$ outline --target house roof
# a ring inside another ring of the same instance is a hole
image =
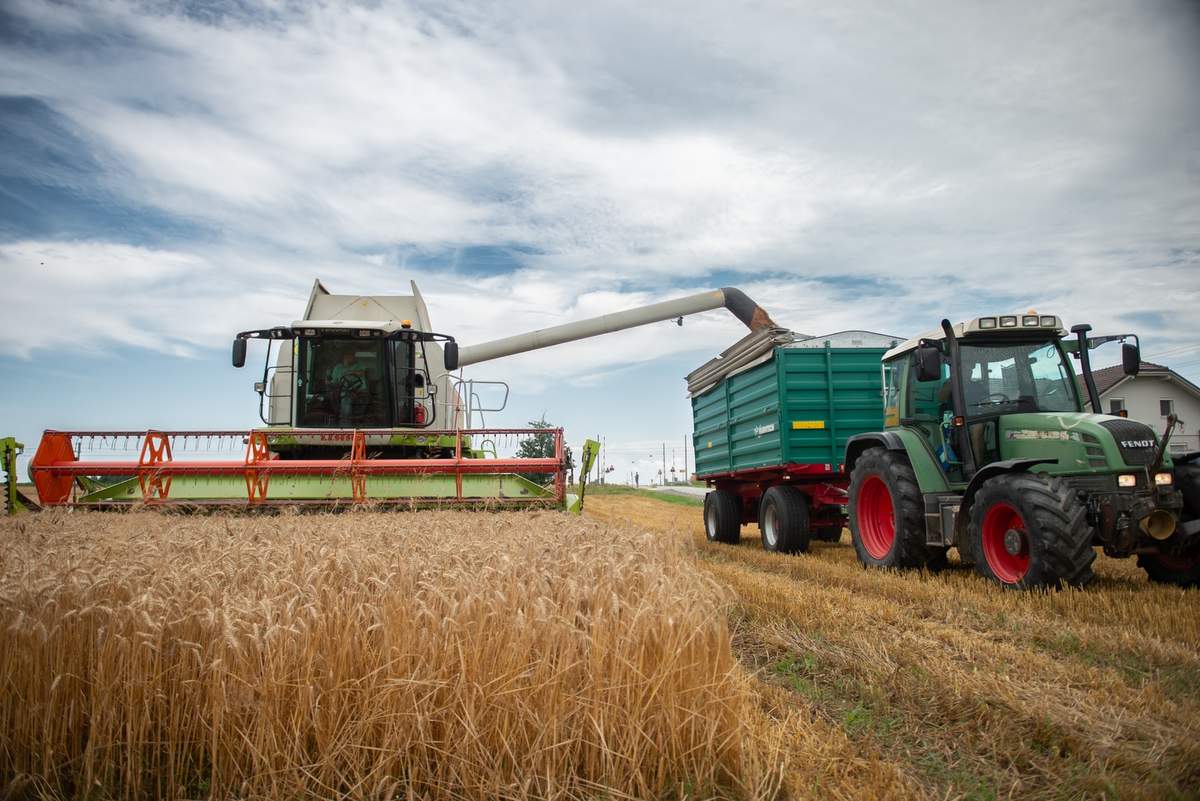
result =
[[[1166,366],[1149,362],[1141,361],[1138,376],[1153,377],[1160,377],[1177,383],[1200,398],[1200,388]],[[1130,377],[1126,376],[1121,365],[1116,365],[1092,371],[1097,391],[1102,398]]]

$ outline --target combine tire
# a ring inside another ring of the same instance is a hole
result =
[[[1095,552],[1092,546],[1092,530],[1086,521],[1086,509],[1077,496],[1062,480],[1034,473],[1008,473],[987,480],[975,496],[970,513],[968,536],[976,561],[976,571],[1006,587],[1020,589],[1059,587],[1063,585],[1083,586],[1092,580]]]
[[[1139,554],[1138,564],[1153,582],[1174,584],[1183,587],[1200,587],[1200,544],[1194,544],[1182,553]],[[1176,465],[1174,471],[1175,484],[1182,494],[1184,506],[1183,521],[1200,519],[1200,463],[1191,462]]]
[[[802,492],[792,486],[776,486],[768,489],[760,501],[758,523],[764,550],[772,552],[791,553],[808,551],[811,535],[809,523],[808,499]]]
[[[926,564],[927,552],[925,541],[923,502],[912,466],[904,454],[880,448],[871,448],[860,456],[852,472],[849,494],[849,522],[854,546],[859,560],[864,566],[903,569],[921,568]]]
[[[727,490],[714,490],[706,494],[704,505],[704,518],[707,541],[734,544],[740,541],[741,515],[741,502],[737,495]]]

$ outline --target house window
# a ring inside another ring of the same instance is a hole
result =
[[[1166,417],[1174,412],[1173,403],[1173,399],[1160,399],[1160,416]]]
[[[1113,415],[1117,415],[1125,409],[1125,403],[1123,398],[1109,398],[1109,413]]]

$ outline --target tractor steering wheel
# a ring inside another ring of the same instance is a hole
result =
[[[1011,402],[1010,398],[1002,393],[995,392],[997,393],[991,393],[985,397],[985,402],[996,404],[1009,403]],[[993,401],[992,398],[1000,398],[1000,401]]]

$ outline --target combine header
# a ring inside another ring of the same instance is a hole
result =
[[[28,469],[41,505],[107,508],[135,505],[190,507],[241,507],[388,505],[398,507],[445,506],[579,508],[581,500],[567,494],[567,455],[562,428],[495,428],[482,424],[482,414],[504,408],[481,408],[475,391],[483,385],[454,375],[462,366],[723,307],[753,330],[775,329],[767,314],[737,289],[721,289],[462,348],[452,336],[433,332],[426,306],[414,282],[411,295],[385,296],[332,295],[319,281],[314,284],[303,318],[287,325],[238,333],[233,343],[232,366],[244,367],[250,340],[266,342],[262,378],[254,384],[263,428],[232,431],[45,431]],[[11,480],[13,458],[5,458],[6,473]],[[584,447],[585,465],[596,449]]]

